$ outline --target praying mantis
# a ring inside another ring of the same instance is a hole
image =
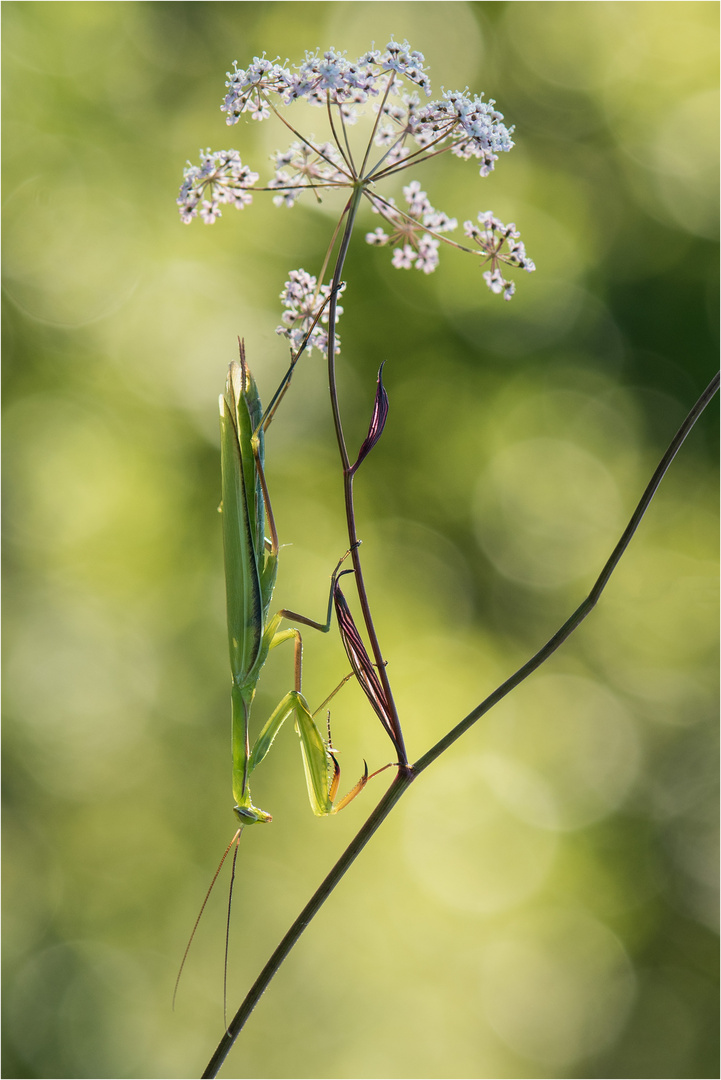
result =
[[[174,1004],[185,962],[210,894],[228,854],[234,847],[228,908],[230,918],[236,857],[242,832],[246,825],[271,822],[272,815],[252,804],[249,776],[266,756],[285,721],[293,716],[299,739],[311,809],[318,817],[335,814],[349,804],[369,780],[367,764],[359,781],[348,794],[336,802],[341,770],[329,741],[322,738],[302,691],[302,638],[297,628],[279,629],[283,619],[297,621],[327,634],[330,629],[338,573],[346,555],[333,570],[325,623],[321,623],[283,608],[269,618],[269,611],[277,575],[279,544],[264,472],[264,434],[289,383],[295,365],[306,344],[302,344],[264,414],[257,387],[246,360],[243,340],[239,340],[240,359],[230,364],[224,395],[220,395],[222,522],[231,677],[232,759],[232,788],[239,825],[218,866],[197,917],[177,975],[173,997]],[[250,748],[250,711],[260,675],[270,650],[286,640],[295,640],[295,687],[282,698]],[[352,675],[352,671],[321,705],[321,709]],[[224,989],[227,977],[228,936],[226,932]],[[266,523],[271,537],[265,536]]]
[[[279,543],[264,471],[264,435],[287,388],[295,366],[307,343],[307,335],[265,413],[262,409],[257,387],[245,357],[244,343],[239,339],[239,360],[230,363],[225,392],[220,398],[222,521],[231,684],[232,756],[232,788],[239,825],[221,860],[196,919],[176,980],[173,1003],[192,941],[214,885],[229,852],[234,848],[229,896],[224,985],[227,979],[228,933],[238,846],[245,825],[271,822],[271,815],[253,804],[250,791],[250,776],[267,754],[285,721],[293,716],[299,739],[310,805],[316,816],[327,816],[341,811],[361,792],[370,778],[366,762],[363,775],[347,795],[336,802],[341,770],[331,746],[330,731],[324,741],[302,692],[302,640],[298,628],[280,629],[283,619],[302,623],[327,634],[330,629],[334,604],[341,635],[352,669],[319,708],[325,706],[348,679],[355,675],[386,726],[384,696],[337,583],[345,554],[333,570],[325,622],[318,622],[284,608],[268,617],[278,569]],[[295,642],[295,685],[279,703],[250,747],[250,714],[260,675],[270,650],[288,639]],[[368,434],[353,469],[364,459],[381,434],[388,406],[379,373],[375,408]],[[271,537],[265,537],[266,524]]]
[[[342,560],[332,575],[326,622],[321,623],[284,609],[268,617],[277,574],[279,545],[264,472],[264,434],[287,382],[283,382],[267,411],[263,413],[257,388],[245,358],[244,344],[240,342],[240,359],[230,364],[225,393],[220,396],[222,495],[221,509],[226,585],[228,633],[231,674],[232,744],[232,786],[236,813],[241,826],[272,821],[270,814],[252,804],[249,781],[252,773],[268,753],[285,720],[293,716],[299,737],[310,805],[317,817],[333,814],[344,808],[366,786],[368,769],[348,795],[336,802],[341,770],[329,744],[320,733],[301,690],[302,664],[302,638],[297,628],[280,629],[281,621],[293,619],[327,634],[331,624],[334,585]],[[249,734],[250,712],[261,672],[270,650],[288,639],[295,641],[295,687],[283,697],[251,746]],[[265,537],[266,521],[270,538]]]

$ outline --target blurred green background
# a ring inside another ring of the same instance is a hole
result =
[[[346,267],[340,387],[350,441],[363,438],[381,360],[392,405],[385,435],[358,477],[358,512],[369,586],[411,756],[417,757],[544,642],[587,592],[674,431],[714,371],[717,288],[717,4],[707,3],[4,3],[5,691],[4,708],[4,1077],[196,1077],[222,1034],[223,886],[208,907],[172,1014],[172,982],[201,899],[232,830],[227,656],[219,519],[218,395],[240,333],[265,399],[286,363],[277,298],[291,267],[317,272],[340,204],[333,198],[278,211],[265,195],[213,225],[181,226],[174,203],[184,163],[201,147],[234,148],[266,178],[269,152],[290,140],[277,123],[226,128],[220,109],[226,70],[261,53],[300,61],[306,48],[335,46],[355,56],[395,35],[425,53],[434,87],[482,89],[516,126],[516,148],[482,181],[474,164],[443,157],[418,175],[433,204],[462,221],[488,209],[519,226],[538,273],[520,275],[512,304],[487,293],[476,261],[447,250],[435,275],[393,271],[389,254],[361,242],[374,217],[363,219]],[[560,652],[415,784],[280,972],[225,1066],[225,1077],[699,1077],[716,1076],[716,429],[707,414],[686,444],[596,612]],[[276,820],[242,839],[230,964],[231,1008],[383,790],[383,779],[336,819],[311,816],[294,735],[280,737],[252,790]],[[318,354],[306,360],[267,442],[268,474],[284,551],[275,603],[320,616],[330,569],[345,546],[340,481]],[[362,769],[388,761],[388,741],[354,685],[334,703],[334,741],[342,750],[345,791]],[[307,634],[305,692],[317,703],[346,669],[339,640]],[[263,679],[255,716],[263,718],[291,684],[291,654],[277,650]]]

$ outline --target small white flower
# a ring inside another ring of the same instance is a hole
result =
[[[281,170],[277,172],[275,178],[269,182],[268,187],[271,189],[279,189],[280,193],[272,198],[274,205],[292,207],[302,192],[302,189],[298,183],[297,178],[291,178],[290,175]]]
[[[419,243],[418,255],[415,264],[416,268],[428,274],[434,271],[438,265],[439,259],[438,250],[440,245],[440,241],[434,237],[426,236]]]
[[[223,216],[217,200],[211,201],[204,200],[199,212],[201,219],[207,224],[212,224],[218,217]]]
[[[396,248],[393,253],[392,258],[392,265],[397,268],[408,269],[412,268],[416,257],[416,253],[414,249],[409,243],[400,248]]]
[[[421,184],[417,181],[413,181],[402,190],[409,208],[408,212],[410,215],[419,219],[425,214],[432,212],[432,208],[425,192],[421,190]]]
[[[384,246],[389,242],[390,238],[383,230],[382,228],[378,227],[373,232],[367,233],[365,238],[367,243],[378,246]]]

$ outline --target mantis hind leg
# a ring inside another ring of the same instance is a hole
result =
[[[287,719],[293,716],[295,728],[299,738],[309,800],[313,813],[317,816],[326,816],[337,812],[349,803],[362,790],[368,778],[368,770],[366,764],[364,775],[351,792],[335,806],[334,802],[340,781],[340,767],[334,754],[320,733],[305,699],[299,692],[294,690],[288,693],[274,711],[257,738],[249,757],[249,773],[258,766],[269,751],[276,736]]]
[[[340,769],[333,755],[328,749],[312,717],[307,702],[299,691],[293,690],[286,695],[273,712],[260,733],[250,754],[249,773],[257,767],[269,751],[276,736],[287,719],[293,717],[300,742],[309,799],[313,812],[320,817],[332,812],[333,793],[337,786],[337,779]]]

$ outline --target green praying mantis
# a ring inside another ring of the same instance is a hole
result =
[[[302,667],[302,638],[297,628],[280,629],[282,620],[295,620],[327,634],[331,625],[334,586],[341,561],[332,575],[326,622],[321,623],[284,609],[268,617],[277,574],[279,544],[264,472],[264,432],[272,418],[281,390],[277,393],[265,415],[240,342],[240,359],[230,364],[225,393],[220,398],[222,501],[221,506],[231,675],[232,741],[232,783],[236,814],[242,826],[271,821],[271,815],[252,804],[249,777],[270,751],[274,739],[287,719],[293,717],[299,738],[310,804],[316,816],[338,813],[361,791],[368,778],[368,768],[353,789],[341,801],[335,802],[341,771],[328,741],[323,740],[301,689]],[[249,733],[250,713],[259,678],[270,650],[288,639],[295,641],[295,685],[278,704],[251,747]],[[270,537],[265,537],[266,523]]]
[[[239,825],[219,864],[196,919],[176,980],[173,1003],[192,941],[214,885],[228,854],[234,847],[226,933],[225,971],[227,980],[228,933],[237,851],[245,826],[272,821],[271,815],[253,804],[250,791],[250,776],[267,755],[284,722],[292,717],[299,740],[311,810],[319,817],[342,811],[363,789],[370,778],[366,762],[363,775],[347,795],[336,802],[341,770],[332,748],[329,725],[327,741],[322,737],[302,691],[302,638],[296,626],[281,630],[282,620],[292,620],[326,633],[330,630],[334,604],[342,640],[352,669],[315,712],[319,712],[354,674],[393,740],[384,694],[337,582],[345,554],[332,573],[326,620],[322,623],[285,609],[268,616],[278,570],[279,543],[264,471],[264,435],[289,384],[295,365],[307,345],[307,335],[265,412],[246,358],[243,341],[239,340],[240,359],[230,364],[224,395],[220,396],[222,520],[231,683],[232,755],[232,788]],[[289,639],[295,642],[295,686],[281,700],[251,745],[250,736],[251,710],[261,672],[271,649]],[[375,406],[369,431],[351,471],[355,471],[380,436],[387,412],[387,399],[379,371]]]

